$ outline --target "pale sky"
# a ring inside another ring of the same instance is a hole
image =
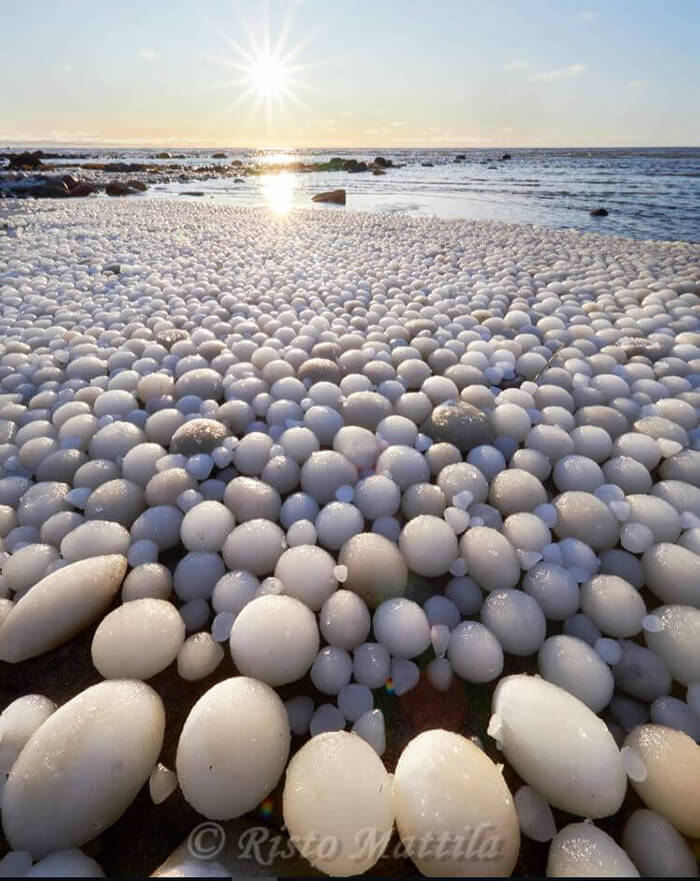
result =
[[[0,147],[13,143],[249,147],[407,147],[700,145],[700,0],[352,0],[114,0],[24,0],[20,3],[0,0],[0,83]]]

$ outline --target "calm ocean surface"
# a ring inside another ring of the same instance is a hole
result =
[[[249,205],[266,204],[280,213],[297,206],[309,207],[311,194],[325,189],[346,188],[348,207],[376,211],[396,211],[447,218],[489,219],[585,230],[644,239],[700,241],[700,148],[586,149],[509,149],[511,160],[498,161],[504,150],[400,150],[386,148],[326,151],[242,150],[221,148],[228,156],[224,161],[211,158],[216,149],[196,150],[169,147],[168,151],[185,157],[159,161],[152,159],[158,148],[124,150],[80,149],[92,159],[166,164],[174,161],[186,167],[226,165],[236,158],[246,163],[323,162],[335,155],[370,160],[379,154],[403,166],[380,176],[339,172],[248,177],[243,183],[235,184],[230,176],[152,184],[151,196],[167,196],[189,190],[205,191],[203,197]],[[610,212],[608,217],[590,217],[589,210],[601,206]],[[457,153],[465,153],[466,161],[455,163]]]

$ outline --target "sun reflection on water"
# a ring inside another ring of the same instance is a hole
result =
[[[265,203],[273,214],[282,215],[288,214],[293,205],[293,199],[296,188],[296,177],[293,173],[282,172],[261,176],[261,190]]]

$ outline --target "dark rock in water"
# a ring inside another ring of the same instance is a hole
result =
[[[392,167],[392,160],[388,160],[381,156],[375,158],[373,165],[385,168]]]
[[[154,158],[159,159],[169,159],[173,158],[172,154],[168,152],[162,152],[155,154]]]
[[[108,196],[122,196],[127,195],[133,192],[129,186],[126,183],[118,181],[111,181],[105,185],[105,191]]]
[[[346,204],[346,192],[343,188],[338,190],[330,191],[316,194],[312,196],[312,202],[325,202],[344,205]]]
[[[202,418],[188,421],[178,429],[171,438],[170,449],[171,453],[180,453],[188,457],[200,453],[211,453],[231,433],[224,425],[213,419],[206,419]]]
[[[492,438],[492,434],[488,418],[483,412],[472,405],[462,401],[447,401],[435,407],[431,414],[421,426],[420,431],[436,442],[447,442],[456,446],[461,452],[465,453],[480,445],[489,443]]]
[[[368,171],[369,168],[368,163],[354,159],[347,159],[349,160],[344,160],[342,169],[350,173],[355,173]]]
[[[300,368],[298,373],[298,377],[302,382],[309,378],[312,383],[325,381],[336,384],[340,383],[342,376],[342,370],[334,361],[320,357],[307,359]]]
[[[457,154],[455,157],[454,161],[457,162],[461,162],[466,160],[466,154],[461,153],[463,154]]]
[[[373,175],[377,175],[377,176],[386,174],[386,171],[382,168],[378,167],[374,167],[376,168],[373,168]]]
[[[183,191],[179,194],[182,196],[188,196],[199,197],[204,196],[204,192],[202,191]]]
[[[512,158],[511,154],[507,153],[505,153],[500,157],[500,161],[504,161],[511,160]]]
[[[434,167],[434,164],[431,162],[427,160],[421,162],[421,166],[426,167]]]
[[[110,274],[119,274],[121,271],[121,266],[118,262],[113,264],[110,264],[103,267],[103,273]]]
[[[215,159],[222,159],[226,158],[226,154],[223,152],[217,152],[212,154],[212,158]]]
[[[244,183],[244,179],[239,177],[237,177],[233,179],[233,183],[237,184]]]
[[[69,194],[68,188],[66,186],[50,182],[46,182],[43,186],[35,188],[31,193],[36,198],[66,198]]]
[[[110,171],[114,173],[127,173],[142,172],[147,170],[147,166],[142,163],[133,163],[114,162],[110,163],[106,163],[100,167],[103,171]],[[99,163],[95,165],[96,170],[100,169]],[[89,167],[88,164],[82,167]]]
[[[94,184],[83,182],[84,183],[79,183],[69,191],[69,197],[85,197],[97,192],[97,188]]]
[[[69,174],[62,176],[62,181],[66,186],[71,191],[81,183],[81,182]]]
[[[332,169],[338,170],[342,170],[345,160],[341,157],[332,157],[328,164]]]
[[[602,207],[600,207],[590,211],[591,216],[599,217],[608,216],[609,213],[608,210]]]
[[[140,191],[146,191],[148,188],[147,184],[142,181],[138,180],[127,180],[127,186],[132,189]]]
[[[9,159],[9,168],[13,169],[30,168],[34,169],[39,168],[42,164],[43,153],[39,150],[31,153],[27,151],[19,154],[11,155]]]

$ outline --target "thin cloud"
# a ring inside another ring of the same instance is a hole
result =
[[[632,80],[628,82],[628,87],[634,89],[640,88],[643,84],[644,80]]]
[[[531,66],[530,62],[526,61],[519,60],[515,60],[504,65],[503,70],[506,71],[512,71],[525,70],[530,68]]]
[[[598,19],[598,14],[590,11],[585,11],[578,14],[578,18],[583,21],[594,21]]]
[[[393,121],[389,124],[393,127],[396,128],[402,127],[406,125],[405,121]]]
[[[588,67],[583,64],[577,63],[566,67],[535,73],[531,75],[530,79],[534,81],[550,82],[564,78],[574,77],[582,74],[588,71]]]
[[[150,48],[141,48],[138,54],[140,59],[147,61],[153,61],[157,60],[158,56],[154,50]]]

